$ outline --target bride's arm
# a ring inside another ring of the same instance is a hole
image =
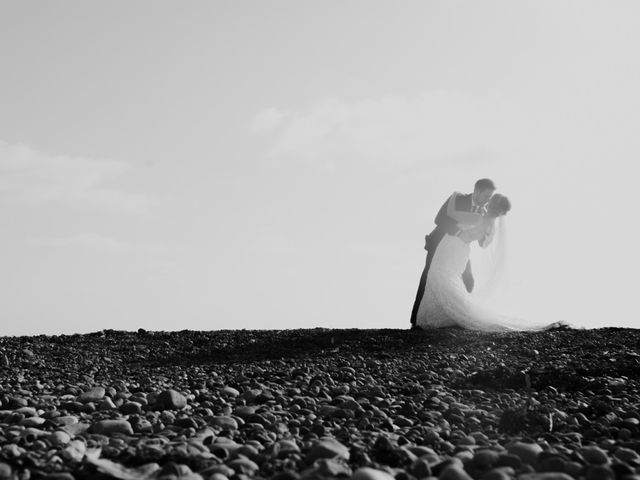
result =
[[[482,219],[482,215],[476,213],[466,212],[456,210],[456,199],[459,194],[458,192],[454,192],[451,196],[447,205],[447,215],[457,221],[458,223],[463,225],[459,225],[461,229],[465,226],[464,225],[473,226],[478,225]]]
[[[458,237],[467,243],[471,243],[477,240],[481,247],[486,248],[493,238],[493,222],[485,218],[481,224],[464,229],[459,233]]]
[[[486,248],[493,240],[495,233],[495,226],[494,222],[488,222],[487,225],[486,231],[484,235],[478,240],[479,245],[483,248]]]

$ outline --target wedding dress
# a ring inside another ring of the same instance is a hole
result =
[[[416,324],[422,328],[437,328],[457,326],[469,329],[487,331],[530,330],[541,330],[550,327],[555,324],[539,324],[495,312],[485,305],[474,293],[470,293],[466,290],[461,277],[470,255],[470,244],[455,236],[445,235],[437,247],[429,270],[424,293],[419,309]]]

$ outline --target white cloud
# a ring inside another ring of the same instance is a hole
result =
[[[283,122],[288,115],[275,108],[268,108],[255,115],[251,123],[251,128],[254,133],[267,133],[272,131],[278,127]]]
[[[382,168],[413,165],[426,161],[454,160],[471,152],[491,152],[497,155],[510,149],[515,141],[512,125],[513,117],[505,104],[498,99],[480,98],[467,93],[440,90],[425,93],[415,97],[391,96],[352,103],[330,100],[319,101],[306,111],[285,113],[273,108],[257,113],[252,122],[254,132],[267,136],[270,142],[269,157],[273,162],[293,161],[334,166],[344,163],[361,163]]]
[[[33,236],[27,237],[27,243],[33,246],[53,248],[69,248],[74,249],[78,248],[101,252],[116,253],[127,253],[132,252],[136,253],[159,254],[166,253],[167,247],[160,244],[136,244],[120,240],[113,237],[103,235],[93,232],[82,232],[77,234],[63,237],[39,237]]]
[[[48,203],[57,203],[80,208],[101,209],[132,214],[145,213],[153,203],[149,197],[143,194],[126,192],[121,190],[106,187],[102,184],[107,180],[121,175],[129,171],[132,167],[124,162],[113,160],[101,160],[44,153],[24,144],[10,144],[0,140],[0,195],[11,201],[36,205]]]
[[[82,248],[99,251],[117,253],[128,252],[132,250],[132,245],[114,238],[91,232],[84,232],[75,235],[63,237],[28,237],[27,242],[32,245],[42,247],[65,248]]]

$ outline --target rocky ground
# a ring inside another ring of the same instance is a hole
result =
[[[286,480],[352,477],[356,480],[466,480],[473,479],[494,480],[640,480],[640,329],[561,330],[535,333],[483,333],[451,329],[426,332],[403,330],[344,330],[125,332],[108,330],[85,335],[0,338],[0,478],[77,478],[246,480],[256,478]]]

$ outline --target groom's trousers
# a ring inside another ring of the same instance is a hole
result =
[[[435,228],[431,234],[427,236],[425,246],[427,253],[426,263],[420,278],[419,284],[411,314],[411,326],[415,328],[416,324],[417,316],[424,293],[429,269],[437,248],[440,242],[446,233],[443,229]],[[468,261],[465,269],[462,275],[463,282],[468,292],[472,292],[474,285],[474,281],[471,269],[470,261]]]

